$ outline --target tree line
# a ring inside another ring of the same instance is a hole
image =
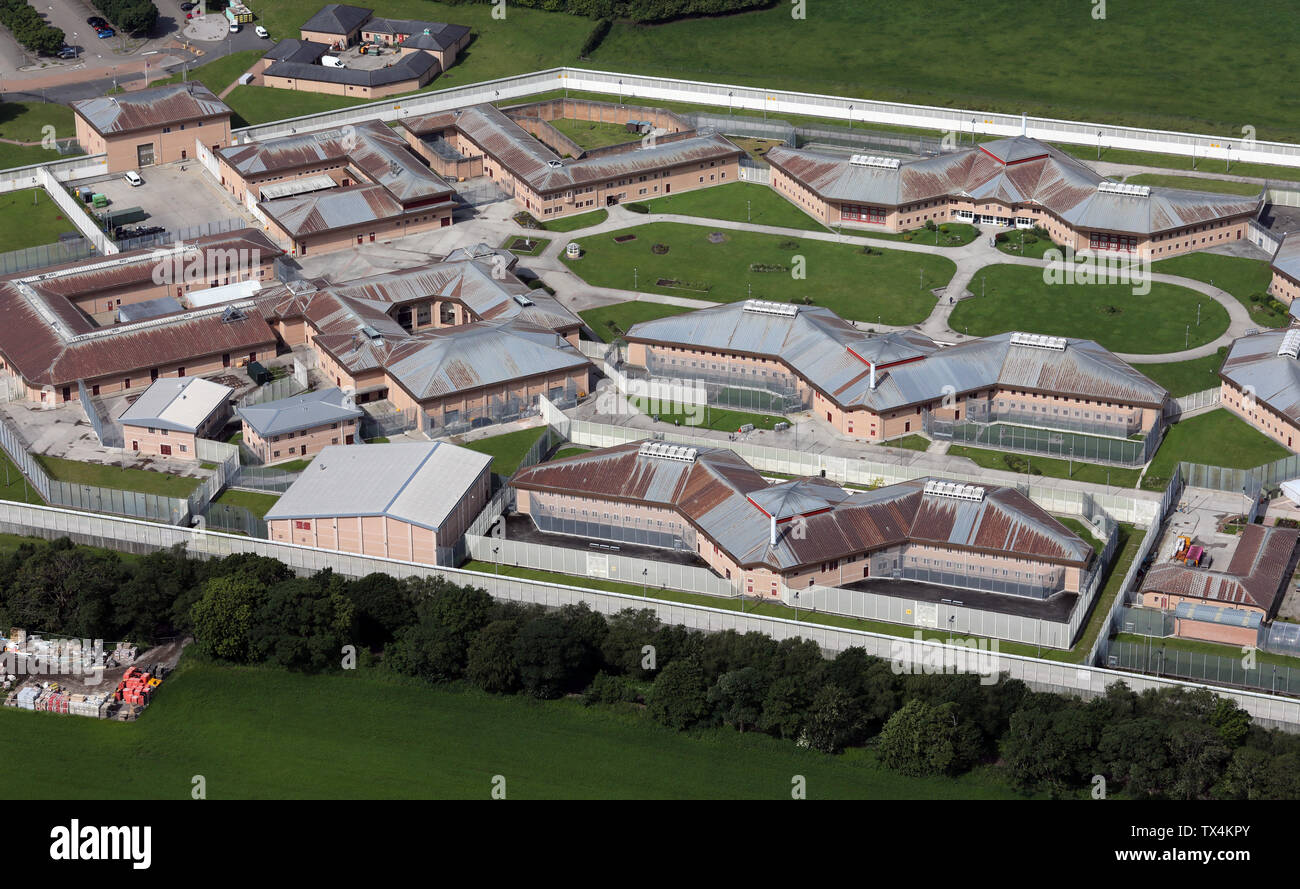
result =
[[[1078,799],[1102,792],[1142,798],[1300,799],[1300,736],[1256,726],[1244,710],[1207,690],[1168,689],[1137,693],[1118,683],[1092,701],[1035,691],[1005,676],[988,685],[978,675],[900,674],[890,662],[853,647],[828,660],[811,639],[775,640],[761,633],[705,633],[660,623],[650,610],[629,609],[607,617],[581,604],[554,609],[493,600],[484,590],[435,578],[396,579],[382,573],[351,580],[327,570],[301,578],[277,560],[245,553],[208,561],[189,559],[181,548],[128,558],[61,540],[23,543],[0,559],[0,625],[91,638],[141,641],[192,633],[201,656],[233,664],[264,664],[306,672],[334,672],[351,665],[439,683],[465,682],[493,694],[519,694],[547,700],[577,694],[589,705],[621,708],[680,732],[716,728],[767,734],[828,755],[865,746],[888,768],[909,776],[956,776],[977,768],[993,770],[1023,792]]]
[[[93,4],[106,18],[120,29],[132,34],[145,33],[152,29],[157,22],[159,11],[153,0],[92,0]]]
[[[0,21],[23,47],[33,52],[55,54],[63,47],[65,39],[63,30],[48,24],[37,11],[27,0],[0,0]]]
[[[512,0],[512,5],[552,12],[557,12],[600,19],[615,18],[641,23],[660,22],[681,18],[727,14],[771,7],[776,0]],[[495,3],[497,0],[444,0],[450,5],[465,5],[473,3]]]

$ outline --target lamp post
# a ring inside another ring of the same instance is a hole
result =
[[[634,267],[633,271],[634,273],[634,291],[638,290],[638,268]]]
[[[648,598],[648,592],[647,588],[648,580],[648,567],[642,569],[643,581],[643,598]]]
[[[728,91],[729,111],[729,117],[733,115],[733,91]]]
[[[1097,136],[1098,141],[1097,146],[1097,159],[1100,160],[1101,151],[1102,145],[1102,131],[1098,131]]]
[[[1190,324],[1187,324],[1185,331],[1185,348],[1187,348],[1189,344],[1190,334]]]
[[[499,557],[499,546],[494,546],[493,550],[494,558],[494,573],[499,574],[499,566],[500,562]]]
[[[849,119],[850,129],[854,128],[853,127],[853,117],[854,105],[850,105],[848,111],[849,109]]]
[[[796,590],[794,593],[794,601],[795,615],[796,623],[799,619],[799,591]]]

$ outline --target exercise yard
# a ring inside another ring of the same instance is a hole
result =
[[[683,215],[741,222],[750,222],[760,225],[826,232],[827,228],[766,185],[737,182],[724,185],[701,188],[640,202],[653,213]]]
[[[1132,284],[1045,284],[1043,268],[994,264],[977,272],[968,286],[975,297],[959,302],[949,320],[950,328],[974,336],[987,336],[1008,331],[1023,331],[1047,335],[1093,339],[1106,348],[1119,353],[1155,354],[1179,351],[1211,342],[1228,330],[1229,313],[1214,300],[1186,288],[1155,282],[1147,295],[1134,295]],[[1196,323],[1200,304],[1200,325]]]
[[[684,313],[691,310],[683,307],[649,302],[624,302],[581,311],[579,315],[596,336],[607,342],[611,342],[626,334],[627,330],[636,323]]]
[[[1221,347],[1216,353],[1205,357],[1178,362],[1160,363],[1136,363],[1131,366],[1167,390],[1175,398],[1211,389],[1219,389],[1221,382],[1218,373],[1226,357],[1226,348]]]
[[[76,226],[41,188],[0,193],[0,252],[5,252],[56,243],[63,233],[79,234]]]
[[[940,256],[866,248],[811,239],[726,230],[676,223],[651,223],[582,239],[583,257],[562,260],[590,285],[672,295],[719,302],[733,302],[751,298],[825,306],[845,318],[891,325],[921,323],[935,307],[934,288],[945,286],[957,269],[953,262]]]
[[[1163,490],[1171,479],[1178,463],[1185,462],[1242,469],[1249,469],[1290,456],[1290,451],[1241,420],[1226,409],[1222,408],[1178,422],[1171,426],[1142,480],[1142,489]]]
[[[599,121],[580,120],[564,118],[558,118],[547,121],[552,127],[575,142],[581,148],[587,150],[637,141],[642,137],[639,133],[628,131],[624,125]]]
[[[649,410],[656,406],[643,397],[629,397],[628,402],[641,413],[652,415],[661,422],[682,427],[688,431],[692,429],[707,429],[736,433],[745,425],[752,425],[757,429],[772,430],[776,424],[784,420],[784,416],[773,414],[761,414],[710,405],[700,405],[689,408],[680,406],[674,410]]]

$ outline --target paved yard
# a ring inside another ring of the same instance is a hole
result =
[[[159,225],[172,230],[207,222],[215,222],[237,217],[248,220],[250,225],[261,228],[202,168],[197,160],[151,166],[140,171],[144,184],[135,188],[118,176],[92,184],[96,191],[105,194],[110,200],[109,210],[118,210],[138,206],[150,214],[144,221],[133,225]]]

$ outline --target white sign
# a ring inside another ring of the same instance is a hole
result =
[[[938,603],[918,602],[915,609],[915,624],[922,627],[937,628],[939,621],[939,612]]]

